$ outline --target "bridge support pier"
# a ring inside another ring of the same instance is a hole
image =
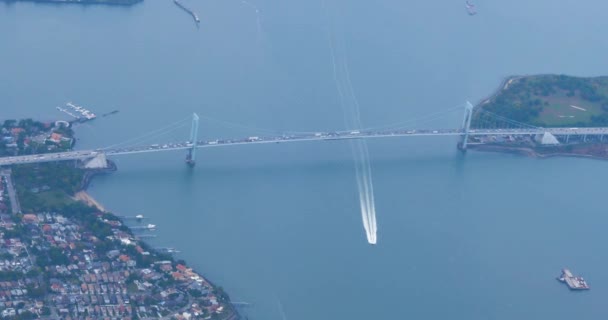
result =
[[[462,135],[463,133],[461,140],[458,144],[458,148],[463,152],[466,152],[470,127],[471,122],[473,114],[473,105],[468,101],[467,101],[465,106],[465,110],[463,122],[461,130],[462,130]]]
[[[195,113],[193,113],[191,129],[189,142],[191,145],[189,150],[188,148],[188,153],[186,157],[186,162],[190,167],[194,167],[196,159],[196,150],[198,139],[199,116]]]

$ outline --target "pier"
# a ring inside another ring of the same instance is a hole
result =
[[[200,20],[197,14],[191,9],[182,4],[179,0],[174,0],[174,2],[177,6],[191,15],[196,23],[200,23]]]
[[[135,230],[144,230],[155,231],[156,229],[156,225],[152,224],[147,224],[149,225],[141,226],[129,226],[130,229]]]
[[[119,216],[121,219],[126,220],[132,220],[141,221],[149,219],[148,217],[144,217],[143,215],[139,214],[135,216]]]
[[[562,272],[561,276],[556,279],[561,282],[566,284],[571,290],[589,290],[590,288],[586,281],[585,281],[583,277],[578,276],[574,276],[570,270],[568,269],[563,269]]]
[[[159,247],[154,249],[160,252],[171,254],[180,253],[180,251],[175,249],[176,248],[168,247]]]
[[[81,106],[76,105],[71,102],[66,103],[66,108],[56,107],[56,109],[76,119],[76,121],[83,122],[92,120],[98,117],[97,115],[91,111]]]
[[[141,234],[139,235],[134,236],[139,239],[154,238],[155,238],[158,236],[154,234]]]

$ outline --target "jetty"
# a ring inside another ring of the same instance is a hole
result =
[[[126,220],[135,220],[140,221],[150,219],[147,217],[145,217],[141,214],[137,214],[139,215],[131,216],[119,216],[121,219]]]
[[[156,225],[152,224],[147,224],[149,225],[141,226],[129,226],[130,229],[137,230],[154,230],[156,229]]]
[[[135,238],[141,239],[150,238],[155,238],[158,236],[154,234],[138,234],[140,235],[136,235]]]
[[[571,290],[589,290],[590,288],[586,281],[585,281],[583,277],[578,276],[574,276],[572,272],[568,269],[564,269],[563,268],[561,276],[556,279],[559,281],[566,284]]]
[[[171,254],[180,253],[180,251],[175,249],[176,248],[168,247],[159,247],[154,249],[160,252]]]
[[[91,111],[81,106],[76,105],[71,102],[66,102],[66,108],[58,107],[57,106],[57,110],[61,111],[74,118],[76,121],[81,122],[89,121],[94,119],[98,116]]]
[[[174,2],[177,6],[191,15],[197,24],[201,21],[200,20],[197,14],[191,9],[182,4],[179,0],[173,0]]]

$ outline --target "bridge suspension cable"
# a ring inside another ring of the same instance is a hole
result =
[[[442,118],[457,111],[462,111],[463,105],[461,104],[456,106],[432,113],[407,120],[384,125],[375,126],[371,127],[361,128],[361,130],[366,131],[377,131],[384,130],[397,129],[408,128],[407,125],[414,124],[422,123],[426,123],[432,121]]]
[[[118,143],[101,148],[103,150],[110,149],[114,149],[118,147],[125,147],[132,146],[145,141],[165,135],[183,127],[187,126],[191,120],[190,116],[185,118],[177,121],[170,124],[144,134],[134,138],[128,139],[119,143]]]
[[[225,127],[233,129],[235,128],[240,129],[252,130],[258,132],[263,132],[263,133],[275,135],[276,134],[281,134],[281,131],[252,126],[240,123],[223,120],[203,115],[199,115],[200,119],[215,122],[225,126]]]
[[[407,120],[383,125],[358,128],[353,128],[349,130],[339,130],[335,132],[343,132],[355,130],[366,131],[374,131],[405,128],[409,125],[420,123],[427,123],[444,117],[462,109],[462,104],[457,106],[456,106]],[[282,131],[257,127],[240,123],[219,119],[203,115],[198,116],[203,120],[211,121],[222,125],[228,128],[244,129],[272,135],[299,134],[312,134],[324,130],[308,131]]]
[[[362,128],[355,128],[348,130],[338,130],[332,132],[341,133],[348,132],[352,130],[367,131],[381,131],[407,129],[409,128],[418,129],[423,128],[413,128],[412,124],[419,125],[440,119],[462,109],[462,104],[403,121],[383,125],[373,126]],[[504,129],[513,128],[540,129],[538,127],[516,121],[479,108],[474,111],[474,127],[480,129],[499,128]],[[153,139],[170,134],[190,124],[190,117],[187,117],[170,124],[128,140],[101,148],[103,150],[131,147]],[[262,128],[245,124],[214,118],[209,116],[201,115],[201,119],[219,124],[227,128],[248,130],[270,135],[280,136],[285,135],[310,135],[323,130],[311,131],[284,131]]]

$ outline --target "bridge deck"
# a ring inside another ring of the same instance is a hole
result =
[[[446,129],[428,130],[419,130],[377,131],[357,131],[321,132],[312,134],[296,135],[287,135],[267,137],[253,137],[234,139],[226,139],[206,141],[200,141],[196,144],[197,148],[278,143],[290,143],[294,142],[363,139],[395,137],[440,136],[465,136],[464,130],[456,129]],[[108,156],[167,151],[184,150],[192,148],[192,144],[188,142],[161,144],[136,147],[89,150],[18,156],[0,158],[0,166],[5,166],[15,164],[35,163],[46,162],[89,159],[103,153]],[[473,129],[469,130],[469,136],[503,136],[543,134],[547,132],[557,136],[576,135],[601,135],[608,134],[608,128],[603,127],[595,128],[548,128],[526,129]]]

